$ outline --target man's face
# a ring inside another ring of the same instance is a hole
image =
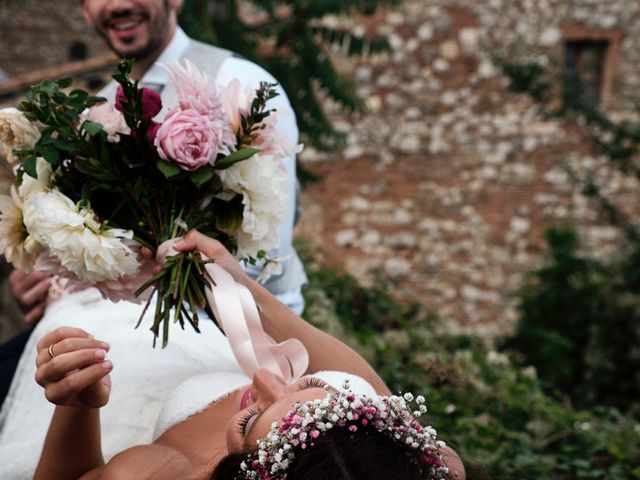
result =
[[[107,43],[114,52],[123,57],[141,60],[157,55],[168,42],[170,33],[175,29],[177,8],[182,4],[181,0],[82,0],[83,14],[88,23],[92,24],[98,33]]]

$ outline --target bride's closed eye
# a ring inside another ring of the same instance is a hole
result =
[[[327,386],[327,383],[319,379],[312,377],[307,377],[300,380],[298,384],[297,390],[300,391],[311,388],[323,388]]]
[[[237,425],[238,430],[244,437],[249,426],[249,423],[253,424],[253,423],[260,413],[263,411],[257,405],[254,407],[248,408],[246,414],[241,417]]]
[[[244,437],[259,417],[263,411],[257,404],[246,410],[246,413],[241,416],[237,424],[237,431]],[[319,379],[312,377],[307,377],[298,381],[296,385],[296,391],[301,391],[316,388],[326,388],[327,383]]]

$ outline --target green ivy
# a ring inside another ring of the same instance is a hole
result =
[[[307,304],[305,319],[342,338],[366,357],[394,391],[409,391],[426,395],[430,411],[430,420],[437,428],[442,438],[461,454],[466,466],[468,479],[621,480],[640,479],[640,425],[633,417],[624,415],[614,408],[573,409],[570,404],[545,392],[534,368],[516,366],[507,355],[493,351],[478,337],[449,334],[437,318],[424,314],[416,306],[395,301],[383,284],[370,289],[362,287],[350,276],[314,265],[307,255],[307,269],[310,280],[305,296]]]

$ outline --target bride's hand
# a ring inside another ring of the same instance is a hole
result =
[[[220,242],[204,235],[196,230],[191,230],[181,239],[177,240],[174,244],[174,249],[181,252],[192,250],[196,250],[202,253],[208,258],[214,261],[228,272],[233,277],[235,281],[242,284],[246,284],[250,279],[244,271],[238,262]]]
[[[112,363],[104,358],[109,349],[109,344],[95,339],[83,330],[70,327],[60,327],[44,336],[37,344],[36,374],[34,379],[45,389],[45,397],[51,402],[58,405],[98,408],[104,406],[108,402],[111,385],[109,374],[112,369]]]

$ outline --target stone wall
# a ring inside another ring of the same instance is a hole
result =
[[[94,56],[107,51],[102,42],[85,23],[81,15],[80,2],[76,0],[59,0],[53,1],[31,0],[1,0],[0,5],[0,67],[9,77],[41,69],[58,66],[70,60],[69,50],[74,43],[79,42],[85,44],[88,56]]]
[[[366,283],[384,276],[399,296],[416,299],[459,328],[493,335],[511,327],[517,315],[513,295],[521,282],[522,274],[541,261],[544,229],[552,223],[570,220],[579,224],[587,249],[599,257],[609,255],[618,241],[616,231],[607,225],[594,205],[580,194],[580,179],[592,174],[612,201],[628,213],[638,212],[638,182],[609,167],[605,159],[593,155],[582,127],[543,118],[529,98],[508,93],[506,82],[490,60],[493,53],[514,53],[542,61],[552,67],[562,64],[563,38],[569,28],[621,36],[611,107],[623,115],[626,96],[633,96],[639,82],[640,4],[634,1],[500,0],[407,0],[397,9],[379,16],[367,28],[390,36],[392,51],[386,54],[352,62],[335,51],[336,64],[356,81],[359,94],[367,100],[368,112],[350,119],[328,104],[338,128],[347,134],[348,146],[340,156],[326,156],[309,149],[301,156],[306,167],[323,175],[323,182],[306,190],[304,215],[298,233],[323,246],[327,263],[344,268]],[[566,168],[570,167],[578,180],[572,180]]]

